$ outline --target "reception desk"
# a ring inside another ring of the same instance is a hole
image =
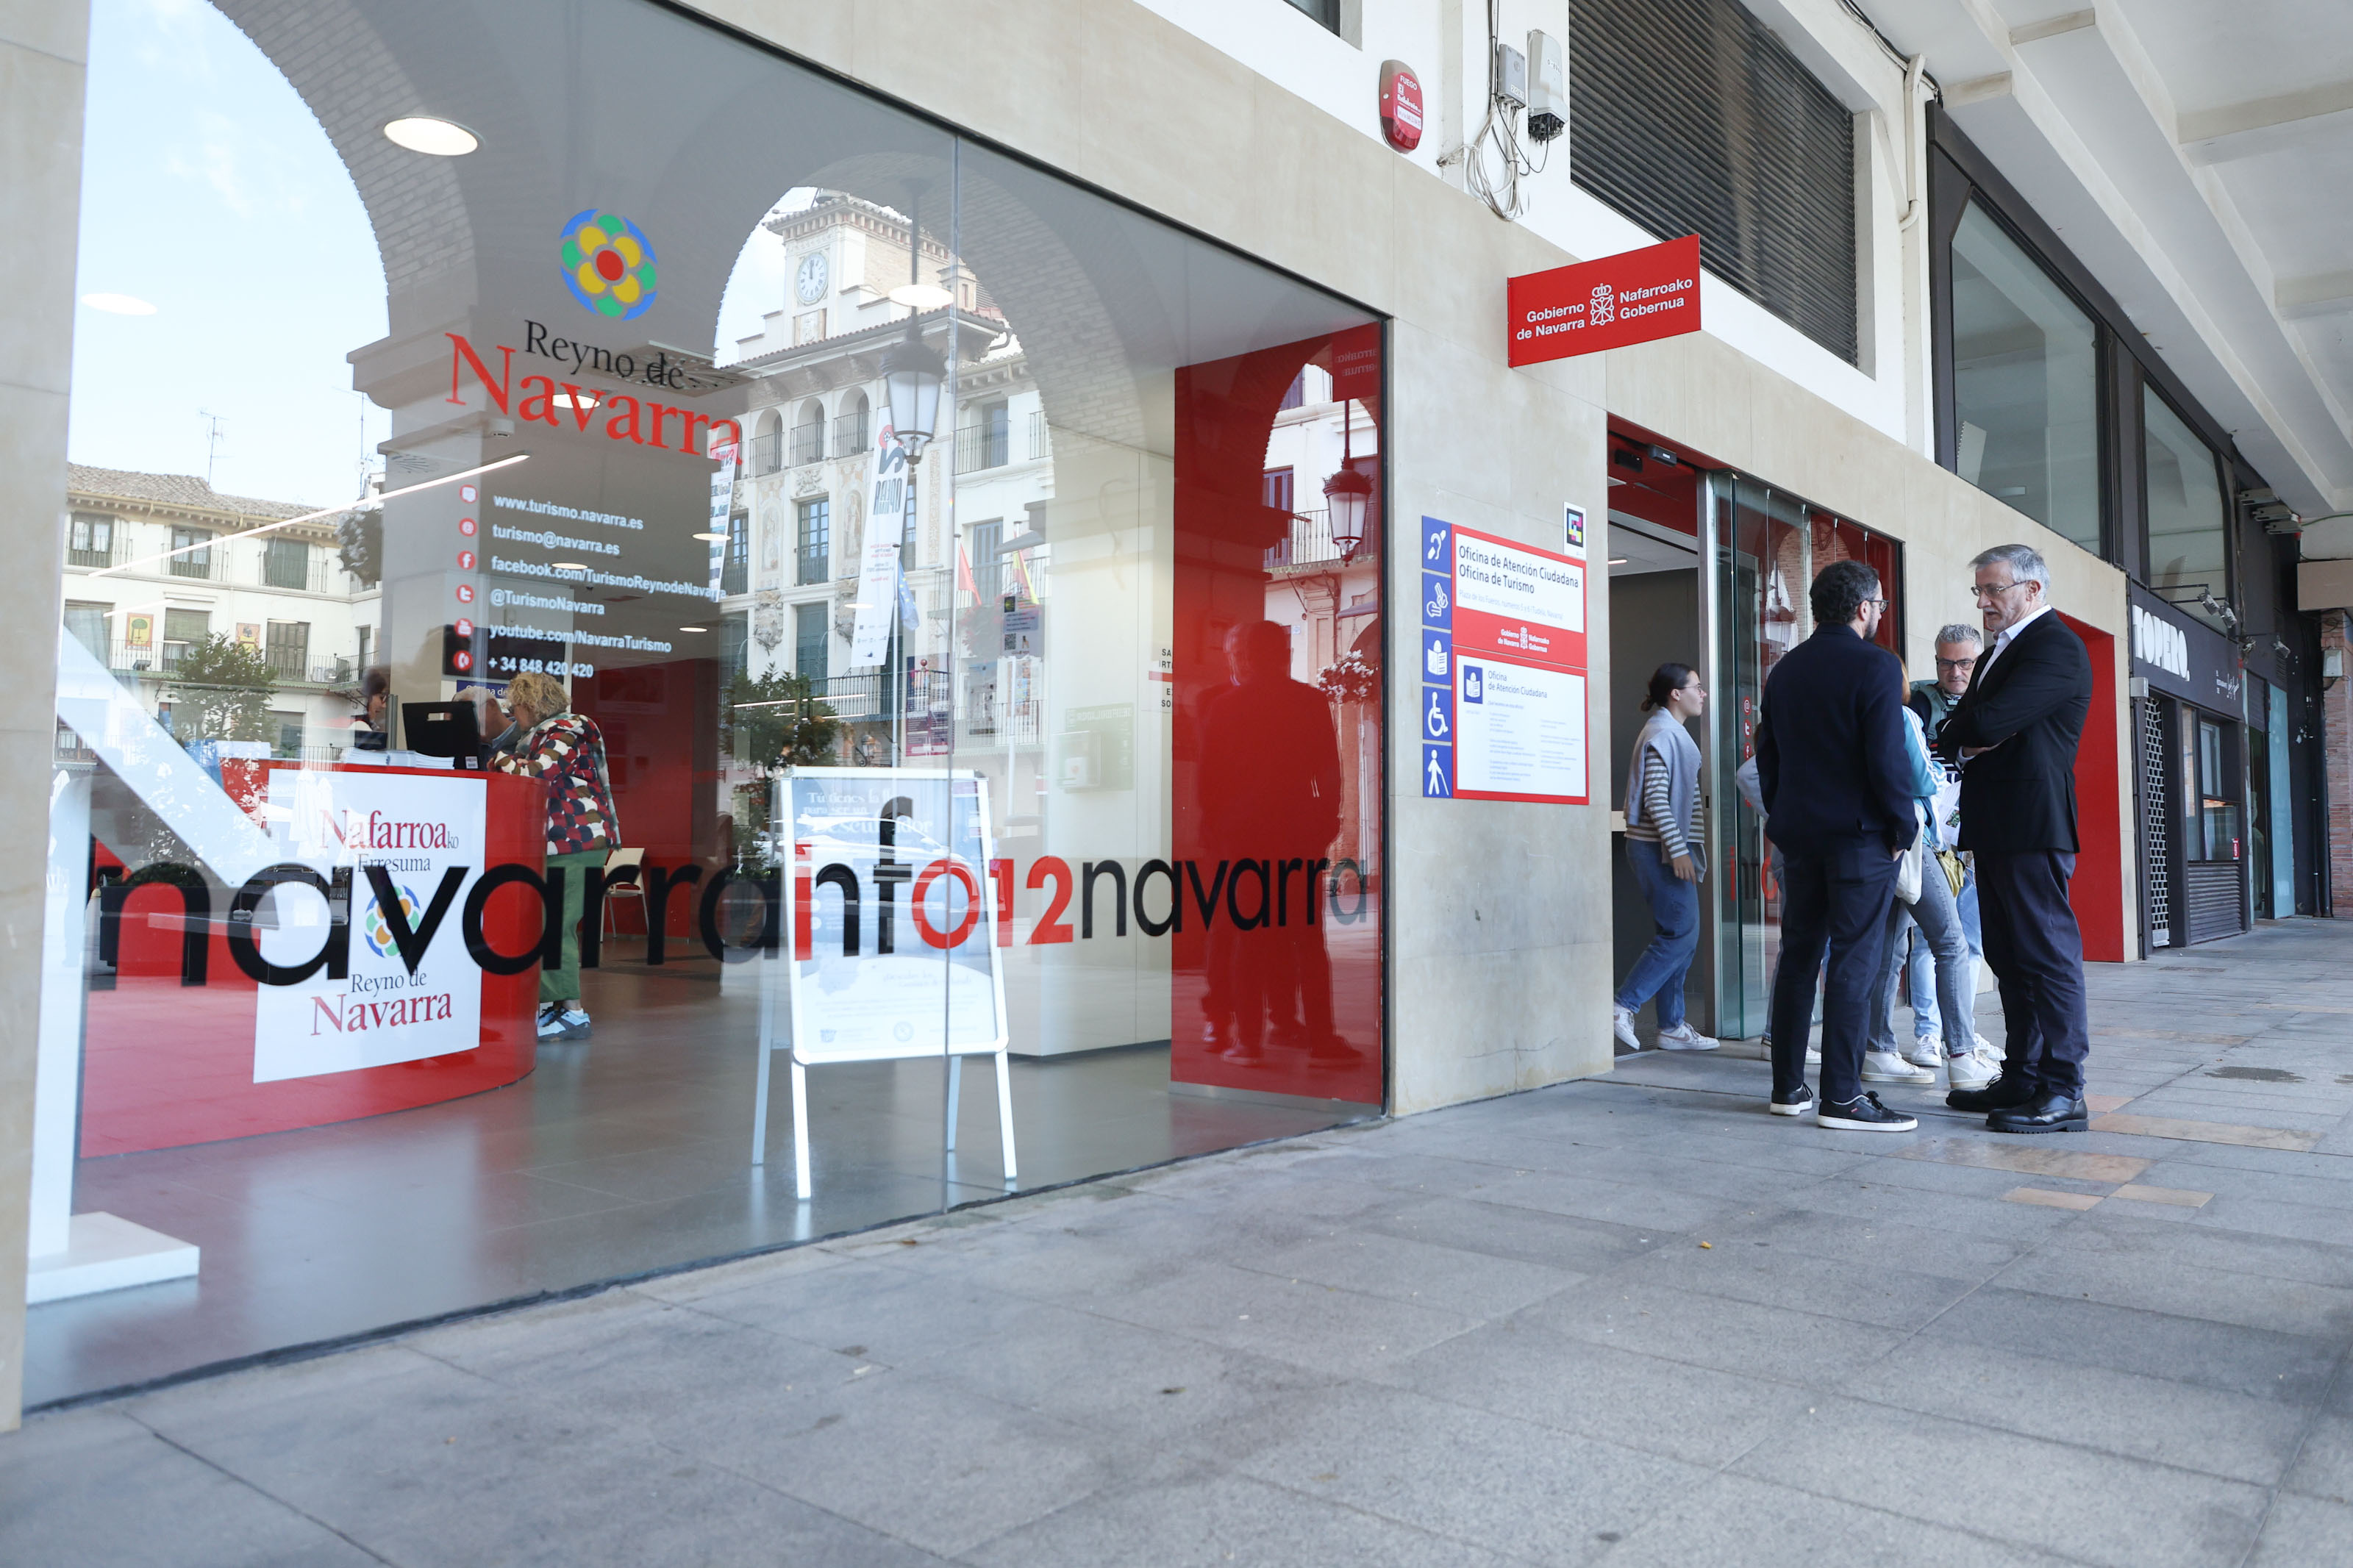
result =
[[[265,834],[284,881],[255,919],[241,915],[237,894],[185,868],[143,866],[135,885],[94,893],[79,1152],[88,1158],[311,1127],[433,1104],[516,1082],[534,1067],[538,967],[502,975],[480,967],[466,947],[463,915],[469,891],[486,868],[543,866],[545,789],[537,779],[430,769],[227,762],[220,785]],[[479,909],[479,933],[493,952],[512,955],[532,952],[542,937],[541,899],[527,885],[501,887]],[[423,957],[410,963],[379,905],[371,864],[395,889]],[[339,935],[322,886],[348,899],[348,926]],[[438,901],[441,918],[422,931]],[[314,959],[312,973],[285,980]]]

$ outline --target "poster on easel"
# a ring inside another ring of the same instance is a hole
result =
[[[996,901],[987,889],[990,853],[986,779],[968,770],[826,768],[791,771],[781,781],[785,809],[779,848],[790,846],[793,932],[787,973],[793,1053],[807,1064],[998,1052],[1008,1044]]]

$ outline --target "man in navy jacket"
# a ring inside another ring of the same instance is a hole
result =
[[[1862,1089],[1860,1073],[1898,859],[1917,834],[1913,764],[1903,729],[1904,680],[1896,658],[1872,641],[1886,605],[1877,574],[1859,562],[1842,560],[1819,574],[1809,595],[1818,630],[1776,663],[1766,683],[1755,744],[1768,837],[1782,854],[1781,947],[1770,1005],[1773,1058],[1772,1112],[1794,1116],[1814,1108],[1819,1125],[1847,1130],[1905,1131],[1918,1124]],[[1820,1103],[1803,1082],[1814,981],[1829,954],[1823,1008]]]
[[[1958,1110],[1988,1112],[1990,1129],[2021,1133],[2087,1130],[2089,1118],[2083,1094],[2088,1029],[2080,931],[2068,898],[2078,844],[2074,764],[2094,685],[2085,644],[2050,609],[2047,564],[2031,547],[2014,543],[1989,550],[1974,559],[1975,589],[1988,640],[1966,692],[1937,735],[1939,752],[1963,764],[1961,846],[1975,856],[1987,960],[1999,982],[2008,1035],[2001,1075],[1983,1089],[1952,1090],[1947,1103]]]

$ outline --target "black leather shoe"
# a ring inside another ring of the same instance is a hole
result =
[[[2036,1133],[2088,1131],[2089,1115],[2085,1100],[2063,1094],[2043,1093],[2021,1105],[1992,1110],[1987,1124],[1991,1131],[2016,1133]]]
[[[1946,1102],[1950,1108],[1968,1112],[1979,1113],[2008,1110],[2024,1105],[2038,1097],[2038,1091],[2031,1083],[2004,1074],[1980,1089],[1955,1089],[1947,1094]]]

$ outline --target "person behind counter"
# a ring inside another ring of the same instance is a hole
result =
[[[546,867],[564,869],[561,964],[542,970],[538,1038],[542,1041],[589,1038],[592,1020],[581,1002],[578,932],[587,871],[601,865],[619,840],[602,733],[592,719],[570,711],[565,687],[548,675],[529,671],[514,678],[507,691],[507,708],[521,733],[512,751],[495,754],[492,764],[503,772],[544,779],[548,793]]]

